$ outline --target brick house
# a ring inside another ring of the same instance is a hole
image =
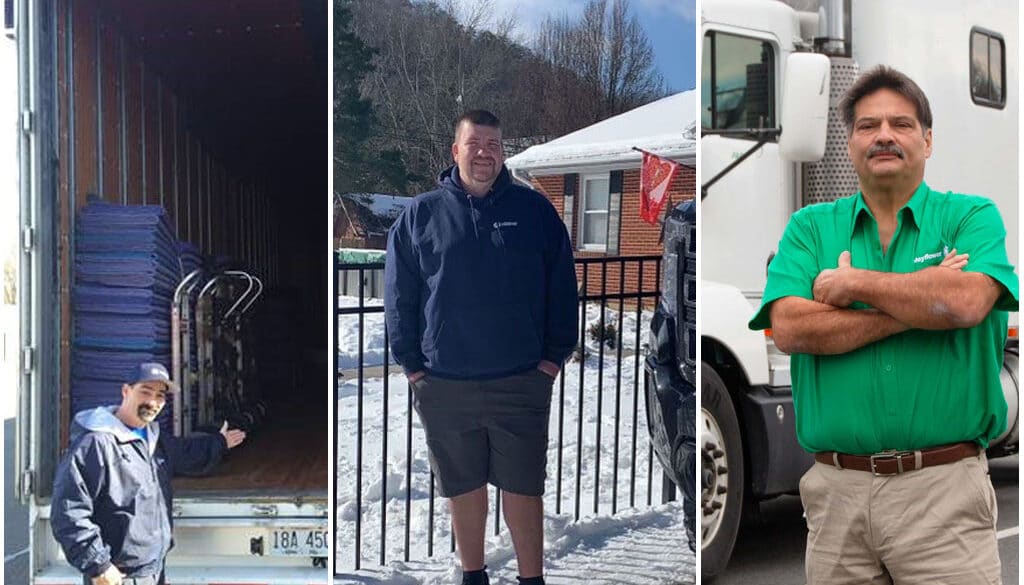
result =
[[[334,209],[334,248],[386,249],[387,232],[395,220],[413,198],[409,197],[370,193],[350,193],[336,195]]]
[[[543,144],[531,147],[505,161],[515,178],[531,184],[550,199],[566,223],[576,257],[658,255],[662,253],[660,225],[651,225],[640,219],[640,175],[641,153],[632,149],[637,147],[682,164],[669,192],[672,205],[694,198],[696,154],[696,95],[694,91],[686,91],[666,97]],[[636,264],[626,265],[625,291],[636,290],[639,278]],[[607,292],[618,292],[618,265],[612,265],[604,279]],[[654,265],[644,268],[644,290],[652,290],[655,281]],[[588,273],[588,291],[600,290],[600,268],[597,274]]]

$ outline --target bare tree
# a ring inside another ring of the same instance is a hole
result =
[[[363,94],[373,102],[378,122],[374,139],[399,152],[409,169],[420,177],[412,188],[429,188],[437,171],[451,164],[452,122],[464,111],[473,107],[495,110],[506,121],[506,128],[521,126],[508,118],[506,109],[517,109],[522,96],[511,90],[510,80],[523,61],[532,58],[528,51],[509,40],[514,28],[514,19],[495,14],[492,0],[442,0],[442,4],[413,4],[405,0],[362,0],[353,7],[354,31],[376,50],[374,69],[363,84]]]
[[[654,54],[650,42],[626,0],[613,0],[610,9],[607,0],[590,0],[584,9],[579,21],[573,22],[565,17],[546,19],[534,44],[536,52],[554,66],[571,70],[585,83],[599,87],[603,99],[590,113],[595,121],[639,106],[665,94],[664,81],[654,66]]]
[[[425,3],[406,0],[354,0],[351,4],[353,33],[374,50],[372,69],[363,79],[361,94],[373,104],[374,122],[368,143],[373,151],[400,157],[411,178],[407,188],[412,192],[432,187],[436,173],[451,164],[452,122],[464,111],[475,108],[489,109],[501,117],[505,137],[520,138],[565,134],[660,96],[663,92],[661,80],[653,70],[651,46],[623,0],[597,0],[590,0],[580,20],[548,19],[528,48],[513,41],[515,18],[494,12],[495,0],[437,0]]]
[[[609,37],[608,69],[605,77],[607,85],[606,94],[610,110],[619,111],[632,108],[664,95],[665,88],[662,76],[655,70],[653,49],[650,42],[635,15],[631,14],[625,0],[615,0],[612,9]]]
[[[442,0],[440,7],[469,31],[491,30],[497,37],[511,38],[516,28],[516,19],[512,13],[499,14],[493,0]]]

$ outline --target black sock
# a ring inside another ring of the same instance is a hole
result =
[[[517,577],[518,582],[519,580],[519,585],[546,585],[542,576],[537,576],[535,577],[524,578],[522,577]]]
[[[463,571],[463,576],[462,585],[489,585],[489,579],[486,572],[487,566],[485,565],[482,569],[471,571]]]

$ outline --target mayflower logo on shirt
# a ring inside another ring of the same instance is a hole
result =
[[[512,227],[516,227],[519,223],[515,221],[506,221],[504,222],[494,222],[493,227],[495,228]]]
[[[934,253],[927,254],[914,258],[913,263],[921,263],[938,258],[942,258],[949,254],[949,246],[944,246],[942,250]]]

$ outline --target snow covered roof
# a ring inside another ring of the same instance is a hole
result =
[[[395,218],[406,208],[411,200],[411,197],[390,195],[374,193],[350,193],[342,196],[354,201],[366,207],[375,215]]]
[[[412,201],[411,197],[389,195],[373,193],[349,193],[340,195],[341,212],[349,215],[349,221],[362,227],[366,235],[384,235],[398,216],[408,205]]]
[[[696,91],[691,90],[675,94],[610,118],[543,144],[531,147],[521,153],[506,160],[506,165],[514,171],[554,174],[578,171],[594,167],[608,167],[639,166],[642,154],[632,149],[637,147],[677,161],[695,163],[696,151]]]

